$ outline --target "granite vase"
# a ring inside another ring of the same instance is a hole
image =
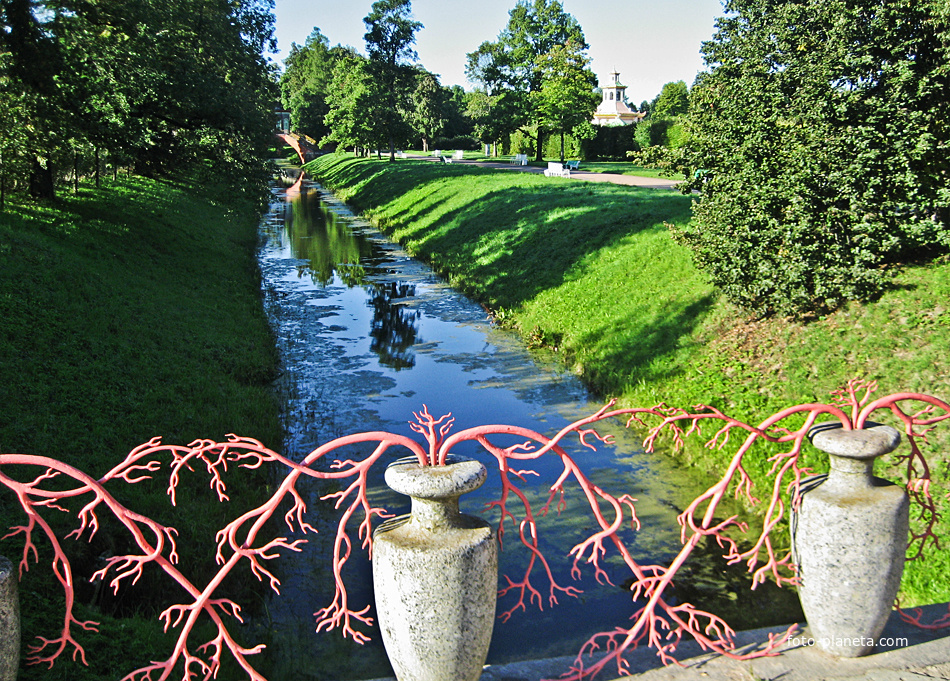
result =
[[[837,422],[816,425],[809,433],[812,444],[831,458],[828,476],[817,476],[801,481],[799,507],[792,515],[792,536],[793,558],[798,567],[800,581],[799,594],[806,620],[816,646],[837,657],[858,657],[872,652],[891,612],[902,576],[909,531],[909,498],[904,488],[873,475],[874,459],[896,449],[900,442],[900,433],[892,427],[869,423],[862,429],[846,430]]]
[[[415,458],[398,460],[387,468],[384,479],[393,490],[411,497],[411,513],[381,523],[374,533],[372,564],[377,613],[384,645],[398,681],[478,681],[487,656],[495,616],[498,576],[497,545],[492,527],[481,518],[459,513],[459,496],[479,488],[488,475],[485,466],[476,460],[451,455],[444,466],[421,466]]]

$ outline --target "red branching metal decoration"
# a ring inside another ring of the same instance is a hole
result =
[[[387,432],[365,432],[338,438],[315,449],[297,463],[251,439],[229,435],[225,443],[202,439],[185,446],[163,444],[158,437],[134,449],[119,465],[97,480],[69,465],[48,457],[0,454],[0,482],[15,493],[28,519],[8,535],[24,535],[21,575],[38,556],[34,538],[38,527],[54,548],[53,570],[67,597],[62,629],[56,639],[39,638],[29,661],[51,665],[66,649],[85,663],[85,653],[73,634],[76,627],[95,631],[95,624],[73,618],[73,576],[66,553],[40,511],[62,509],[69,499],[83,499],[78,526],[68,537],[92,536],[99,527],[97,513],[106,508],[130,531],[139,553],[113,557],[93,578],[109,579],[113,589],[139,578],[146,563],[155,564],[183,588],[185,599],[160,614],[166,628],[178,631],[175,648],[165,661],[152,663],[127,675],[123,681],[153,681],[169,678],[181,664],[184,680],[215,677],[223,654],[231,654],[252,680],[264,680],[248,659],[263,647],[244,648],[230,635],[229,621],[241,621],[240,605],[214,594],[224,579],[244,561],[256,577],[277,592],[280,584],[268,563],[283,552],[299,551],[306,538],[258,540],[264,526],[284,508],[282,520],[290,533],[304,536],[317,530],[306,520],[307,506],[296,485],[304,476],[340,482],[341,488],[322,497],[340,511],[333,547],[334,598],[315,614],[317,631],[339,628],[343,635],[361,643],[369,639],[359,627],[373,625],[368,606],[350,604],[343,574],[356,540],[371,556],[373,521],[390,515],[369,501],[367,472],[391,449],[407,448],[424,465],[443,465],[450,450],[464,442],[474,442],[496,460],[501,484],[498,499],[488,505],[499,511],[498,538],[503,541],[507,526],[514,529],[530,557],[523,575],[506,578],[500,594],[517,596],[514,604],[499,616],[504,620],[528,605],[556,605],[559,596],[576,596],[578,589],[560,583],[538,544],[538,517],[563,508],[566,484],[573,479],[590,509],[598,529],[571,549],[573,577],[587,564],[599,582],[609,581],[601,561],[613,550],[632,572],[631,596],[637,608],[631,626],[596,635],[584,645],[565,680],[590,678],[612,663],[621,675],[628,670],[623,654],[644,643],[655,648],[663,663],[672,663],[680,640],[691,636],[706,650],[739,659],[775,654],[795,627],[771,639],[755,653],[738,654],[734,645],[734,631],[720,617],[685,604],[672,604],[664,597],[677,572],[703,537],[713,537],[732,563],[743,562],[753,575],[753,586],[771,577],[781,586],[796,582],[790,555],[779,556],[770,536],[795,501],[794,488],[809,471],[798,464],[807,432],[820,417],[840,421],[845,429],[862,428],[874,411],[889,411],[902,425],[910,451],[897,459],[906,472],[908,491],[920,509],[919,526],[912,535],[916,558],[926,543],[938,541],[933,531],[936,509],[930,494],[930,468],[919,447],[931,426],[950,417],[950,404],[920,393],[898,393],[871,400],[876,384],[851,381],[827,404],[804,404],[784,409],[752,427],[712,407],[699,406],[690,411],[661,406],[645,409],[615,409],[614,401],[550,437],[513,425],[484,425],[449,434],[454,421],[449,414],[436,419],[424,407],[410,426],[425,442]],[[593,430],[592,424],[617,416],[647,431],[645,446],[651,450],[662,436],[678,447],[710,421],[718,427],[706,446],[724,448],[735,432],[745,436],[722,477],[680,514],[682,549],[668,566],[638,564],[617,532],[624,526],[639,528],[634,499],[624,494],[615,496],[595,485],[560,445],[572,432],[589,449],[610,441]],[[232,521],[217,533],[217,574],[201,589],[177,569],[176,532],[123,506],[105,488],[116,480],[134,484],[157,474],[170,456],[168,494],[174,505],[181,474],[199,464],[208,472],[211,488],[221,502],[228,499],[223,475],[229,466],[255,468],[274,463],[288,470],[277,489],[265,502]],[[727,493],[755,504],[752,481],[742,462],[759,440],[784,446],[769,458],[771,483],[762,528],[749,548],[741,549],[733,532],[747,530],[735,517],[716,522],[715,512]],[[518,468],[519,462],[557,455],[563,467],[542,509],[535,513],[522,487],[531,471]],[[201,616],[209,618],[218,633],[195,649],[188,646],[195,626]],[[43,472],[22,483],[7,473],[23,467],[39,467]],[[919,613],[903,616],[925,627],[950,626],[950,614],[931,625],[919,622]],[[503,447],[496,443],[500,435],[519,443]],[[589,655],[603,649],[608,653],[588,665]],[[316,469],[315,463],[330,460],[327,470]]]

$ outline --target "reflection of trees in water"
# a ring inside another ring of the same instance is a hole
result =
[[[417,340],[419,315],[419,310],[409,309],[395,301],[415,295],[415,285],[390,282],[385,284],[376,284],[366,289],[370,297],[368,304],[373,308],[374,313],[370,331],[371,343],[371,350],[379,356],[382,365],[398,369],[411,368],[416,363],[412,347]]]
[[[353,233],[344,220],[338,220],[335,214],[322,204],[319,193],[302,193],[300,197],[292,202],[285,214],[285,225],[294,256],[307,261],[307,265],[298,267],[298,276],[309,275],[315,284],[326,286],[332,279],[335,271],[346,285],[350,287],[362,284],[367,271],[359,261],[372,256],[372,245],[366,238]]]

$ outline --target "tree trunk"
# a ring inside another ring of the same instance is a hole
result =
[[[543,161],[543,151],[544,135],[542,129],[539,127],[537,131],[536,142],[537,142],[536,155],[536,161],[540,162]]]
[[[78,152],[74,148],[73,163],[73,193],[76,194],[78,193],[79,176],[78,175]]]
[[[562,129],[560,136],[560,162],[563,164],[565,161],[565,135]]]
[[[97,144],[95,147],[95,185],[97,189],[101,189],[100,178],[100,149]]]
[[[38,199],[55,199],[55,193],[51,163],[48,161],[45,167],[38,159],[33,159],[29,182],[29,193],[31,197]]]

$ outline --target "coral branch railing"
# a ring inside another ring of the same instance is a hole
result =
[[[781,586],[795,583],[795,565],[775,547],[772,534],[796,502],[796,488],[809,471],[799,464],[808,431],[820,418],[840,422],[845,429],[862,428],[876,412],[889,412],[902,426],[909,448],[899,458],[911,497],[921,510],[912,539],[912,557],[920,556],[926,544],[935,542],[936,506],[930,492],[931,470],[920,446],[933,426],[950,417],[950,404],[920,393],[899,393],[871,400],[876,385],[853,381],[836,393],[830,404],[802,404],[785,409],[752,426],[705,405],[688,410],[665,407],[615,408],[614,401],[549,437],[514,425],[483,425],[450,434],[454,422],[449,415],[436,419],[424,408],[409,426],[424,442],[389,432],[356,433],[325,443],[296,463],[254,440],[230,435],[224,443],[201,439],[186,446],[166,444],[156,438],[132,450],[126,458],[98,480],[52,457],[0,454],[0,482],[15,494],[27,520],[6,535],[23,535],[20,576],[38,559],[37,536],[44,535],[54,551],[53,571],[66,596],[62,627],[55,638],[38,638],[29,661],[51,665],[67,650],[86,663],[85,652],[75,638],[76,628],[95,630],[95,624],[74,618],[74,576],[63,545],[42,514],[81,502],[77,526],[66,538],[92,537],[99,527],[98,513],[108,511],[128,530],[137,548],[135,553],[112,557],[92,578],[106,580],[113,589],[138,580],[145,565],[154,564],[181,587],[183,597],[160,615],[166,630],[176,630],[176,644],[166,660],[151,663],[126,675],[126,681],[157,681],[183,668],[183,680],[215,677],[225,653],[231,655],[252,680],[265,679],[250,661],[264,646],[242,647],[231,634],[234,623],[242,621],[240,605],[215,595],[223,580],[242,564],[277,593],[281,584],[269,564],[282,553],[297,552],[316,529],[307,519],[308,507],[297,485],[305,477],[339,482],[340,488],[321,497],[339,511],[331,561],[335,592],[330,603],[316,611],[316,631],[334,629],[360,643],[368,641],[369,605],[351,604],[343,574],[356,543],[371,556],[374,521],[391,515],[369,501],[368,472],[381,459],[408,450],[424,466],[443,465],[453,447],[473,442],[496,461],[500,484],[497,498],[487,506],[500,512],[496,534],[501,543],[510,526],[529,555],[523,574],[505,577],[499,594],[514,596],[514,604],[501,612],[502,620],[528,605],[553,606],[560,596],[577,596],[578,589],[561,583],[539,545],[539,521],[553,506],[561,511],[569,483],[576,485],[597,527],[571,549],[573,578],[589,568],[598,582],[609,582],[604,562],[608,555],[619,555],[631,573],[632,624],[593,636],[583,647],[564,679],[590,678],[611,664],[622,674],[628,670],[623,654],[643,644],[654,647],[663,663],[671,663],[680,641],[689,636],[707,650],[738,659],[775,654],[795,627],[770,638],[764,648],[744,655],[735,650],[733,629],[717,615],[668,600],[669,589],[677,573],[703,538],[715,539],[730,563],[743,563],[753,576],[753,586],[770,578]],[[689,436],[699,436],[707,422],[717,428],[705,446],[725,448],[734,434],[744,437],[721,478],[695,499],[680,516],[682,547],[669,565],[640,565],[622,539],[622,528],[640,529],[635,499],[624,493],[613,494],[593,483],[561,445],[572,434],[588,449],[612,440],[595,432],[593,424],[620,417],[646,432],[645,446],[652,450],[663,436],[679,448]],[[203,587],[194,583],[177,568],[176,531],[130,510],[109,493],[105,486],[119,482],[134,484],[152,477],[168,466],[168,496],[174,505],[182,474],[198,464],[207,472],[211,488],[221,502],[228,500],[224,475],[227,468],[278,465],[285,471],[277,488],[264,502],[230,522],[216,534],[217,571]],[[742,549],[734,533],[748,530],[735,516],[716,521],[719,504],[730,495],[756,505],[753,480],[743,463],[759,441],[780,446],[769,458],[771,479],[760,532]],[[523,488],[532,472],[519,466],[545,456],[559,458],[562,467],[539,512],[534,511]],[[196,647],[190,641],[202,616],[212,623],[216,635]],[[263,528],[272,520],[281,520],[289,535],[261,540]],[[905,613],[903,617],[924,627],[950,626],[950,615],[930,624],[919,622],[919,613]],[[332,458],[324,471],[315,464]],[[22,480],[22,471],[39,469]],[[588,657],[603,648],[607,655]]]

